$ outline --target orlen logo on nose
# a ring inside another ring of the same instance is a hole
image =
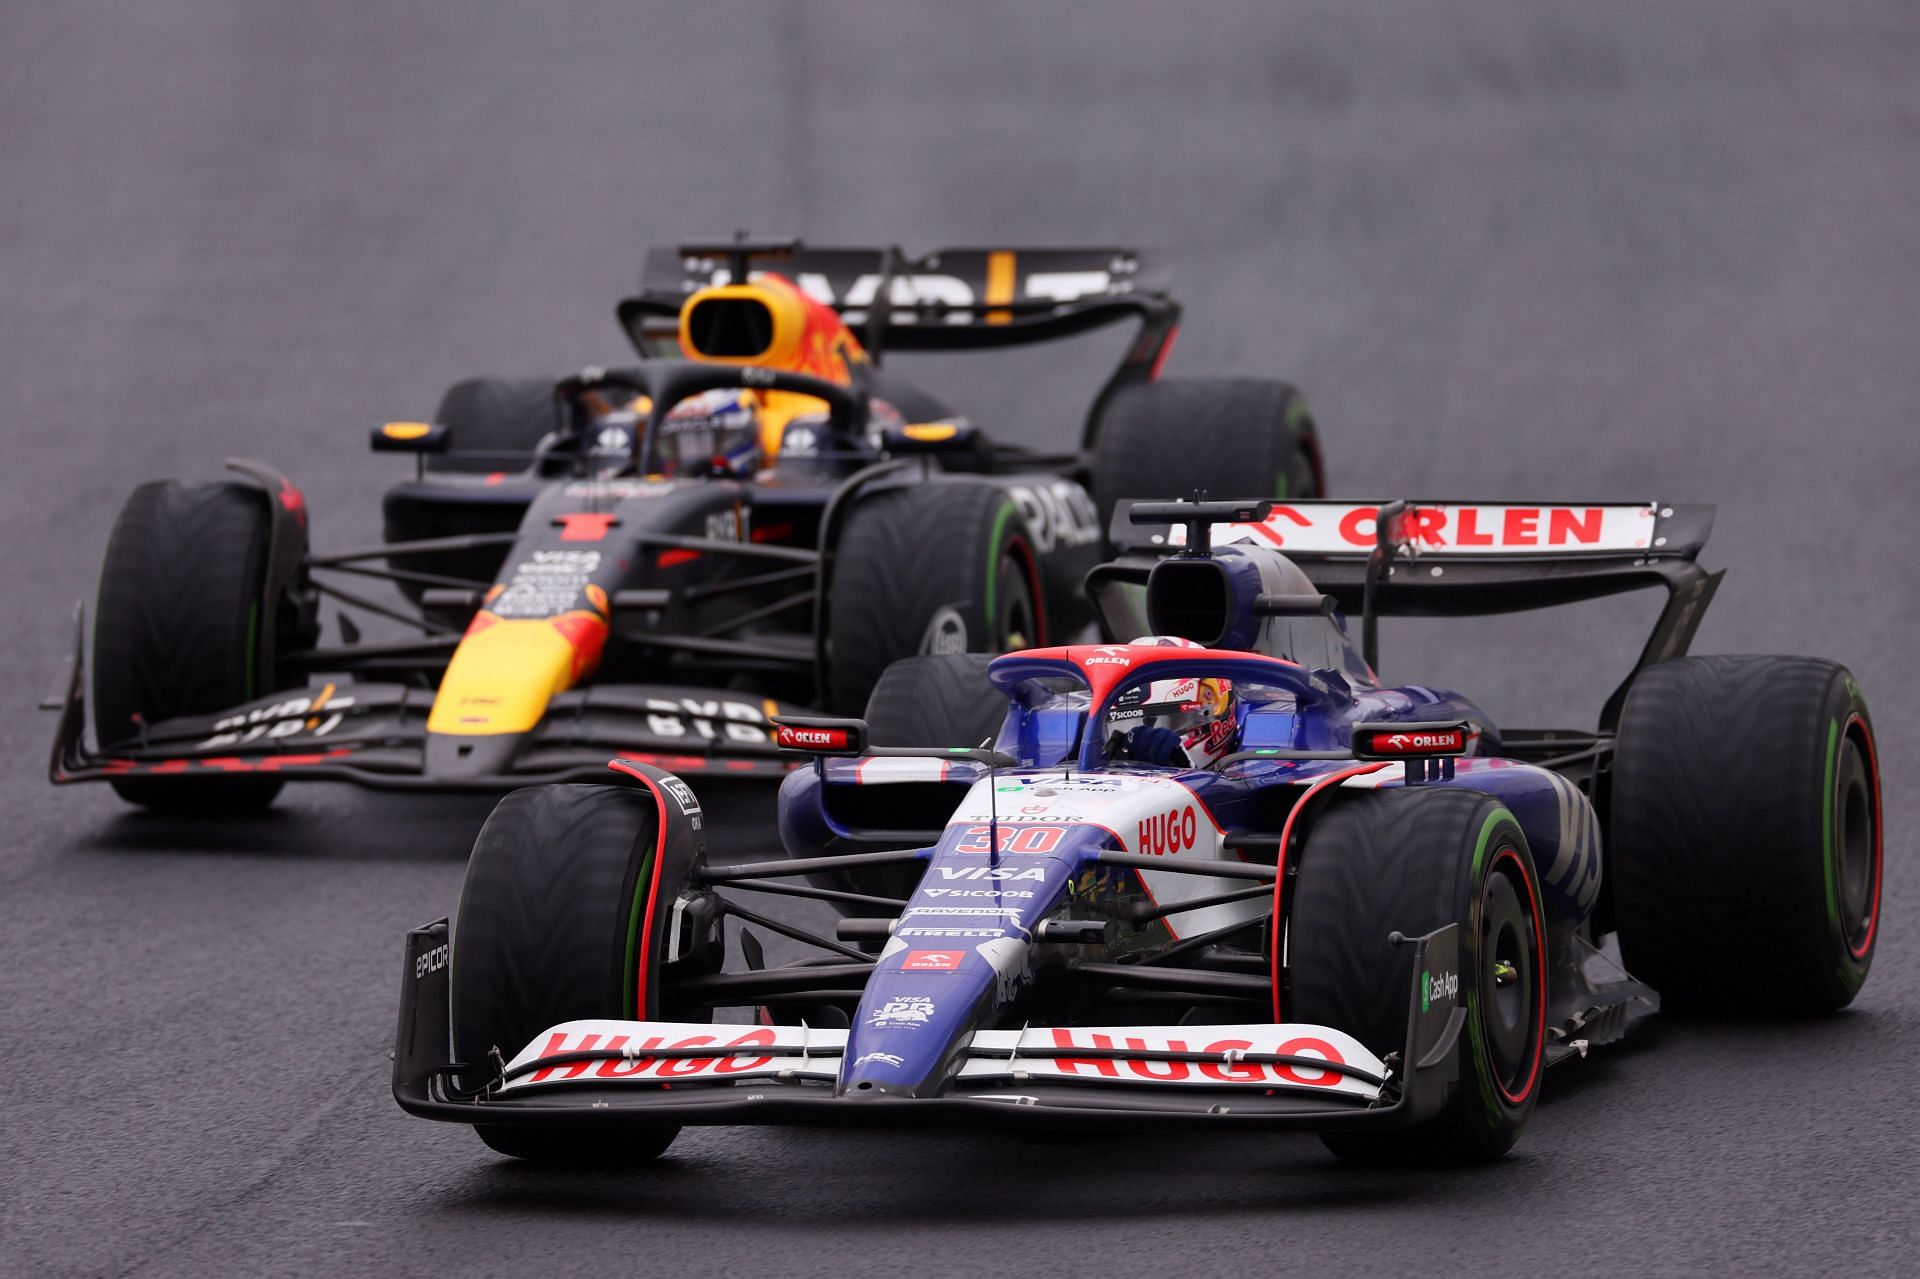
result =
[[[776,744],[781,748],[811,750],[843,750],[849,747],[849,735],[846,730],[797,727],[783,724],[777,727]]]
[[[1464,731],[1457,728],[1441,732],[1413,732],[1375,733],[1372,737],[1371,749],[1373,753],[1383,755],[1406,755],[1461,752],[1464,748]]]

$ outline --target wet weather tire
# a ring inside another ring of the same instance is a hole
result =
[[[508,1061],[545,1029],[576,1019],[643,1019],[657,1012],[657,990],[640,988],[642,968],[654,974],[657,955],[642,956],[648,916],[677,893],[678,885],[655,884],[654,865],[660,850],[657,805],[646,792],[623,786],[551,785],[514,791],[500,801],[475,840],[452,930],[450,987],[454,1057],[472,1067],[461,1082],[472,1088],[493,1077],[496,1057]],[[644,1161],[662,1153],[678,1128],[671,1124],[620,1131],[478,1126],[479,1135],[491,1148],[517,1157],[591,1163]]]
[[[110,535],[93,612],[91,703],[96,735],[103,749],[137,736],[139,724],[224,711],[267,693],[274,687],[272,654],[263,651],[263,618],[278,602],[263,599],[272,520],[263,494],[241,483],[157,481],[142,485],[129,497]],[[283,784],[270,778],[113,778],[111,785],[124,800],[160,811],[208,815],[247,813],[269,806]]]
[[[1707,656],[1660,663],[1637,676],[1622,709],[1613,762],[1609,877],[1623,960],[1632,973],[1661,992],[1664,1009],[1700,1013],[1798,1015],[1835,1011],[1853,1000],[1872,965],[1883,875],[1876,745],[1864,698],[1846,668],[1819,659],[1771,656]]]
[[[434,420],[450,427],[451,455],[428,455],[424,466],[429,472],[462,473],[518,472],[526,469],[530,453],[555,426],[555,384],[552,379],[483,377],[458,381],[444,393]],[[495,453],[503,456],[461,456],[471,452]]]
[[[1317,430],[1298,389],[1274,379],[1176,379],[1131,385],[1118,392],[1106,407],[1095,443],[1091,487],[1104,529],[1108,527],[1115,503],[1123,499],[1191,499],[1198,490],[1218,500],[1271,497],[1312,498],[1324,496],[1325,480]]]
[[[1393,931],[1413,938],[1454,923],[1460,930],[1460,995],[1467,1017],[1458,1047],[1462,1072],[1440,1114],[1414,1127],[1390,1131],[1323,1134],[1327,1147],[1345,1160],[1378,1164],[1460,1163],[1498,1158],[1514,1145],[1537,1103],[1546,1037],[1546,944],[1537,876],[1521,828],[1506,807],[1484,793],[1447,787],[1420,787],[1338,797],[1309,830],[1301,855],[1287,947],[1292,978],[1287,1020],[1344,1029],[1378,1055],[1406,1050],[1413,947],[1389,944]]]
[[[973,653],[920,655],[893,663],[882,675],[869,698],[865,716],[873,745],[918,747],[991,746],[1006,716],[1009,704],[987,679],[986,671],[993,655]]]
[[[974,747],[992,744],[1006,716],[1009,702],[990,683],[985,674],[992,655],[964,653],[924,655],[902,659],[887,668],[869,698],[865,715],[873,745],[887,747]],[[833,887],[880,896],[904,898],[911,894],[921,874],[920,868],[881,866],[824,877]],[[961,788],[905,783],[928,797],[913,819],[916,824],[943,824],[957,803]],[[893,915],[899,908],[850,905],[847,913],[869,916]]]
[[[885,670],[894,661],[919,654],[999,653],[1045,642],[1047,621],[1032,537],[1012,498],[1003,489],[984,483],[956,479],[878,493],[859,502],[848,517],[834,557],[831,583],[829,704],[840,714],[858,714]]]

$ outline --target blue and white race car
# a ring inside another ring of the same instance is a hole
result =
[[[1488,1159],[1508,1151],[1534,1111],[1547,1066],[1586,1054],[1653,1009],[1797,1013],[1845,1006],[1871,966],[1881,893],[1880,799],[1873,732],[1859,687],[1843,667],[1816,659],[1684,655],[1718,577],[1697,566],[1712,508],[1650,504],[1124,503],[1112,534],[1124,552],[1087,582],[1109,643],[910,659],[887,672],[863,719],[786,719],[780,743],[815,758],[783,784],[779,828],[788,858],[750,863],[708,860],[704,812],[682,781],[646,763],[613,760],[613,785],[537,787],[507,796],[477,839],[456,917],[410,933],[393,1088],[409,1112],[473,1125],[494,1150],[535,1159],[620,1162],[653,1158],[684,1124],[928,1125],[1315,1130],[1338,1155],[1367,1161]],[[1376,680],[1375,620],[1383,614],[1500,613],[1652,587],[1668,598],[1639,662],[1591,730],[1505,730],[1458,693]],[[844,913],[831,935],[763,912],[777,894],[826,903]],[[805,944],[820,957],[768,966],[767,934]]]

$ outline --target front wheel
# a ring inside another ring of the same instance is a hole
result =
[[[141,729],[170,718],[226,712],[276,689],[276,657],[263,638],[289,600],[268,597],[267,568],[272,525],[265,495],[241,483],[154,481],[132,492],[113,527],[103,564],[94,608],[90,698],[96,736],[103,750],[138,738]],[[113,778],[111,785],[124,800],[160,811],[208,815],[237,814],[264,809],[283,786],[272,778]],[[302,640],[292,617],[281,617],[272,628],[286,643]]]
[[[614,1134],[596,1129],[565,1129],[516,1126],[476,1125],[474,1130],[486,1146],[500,1154],[532,1162],[585,1167],[618,1167],[649,1163],[665,1152],[679,1133],[678,1126],[650,1126]]]
[[[690,871],[688,851],[661,822],[661,803],[643,790],[624,786],[554,785],[515,790],[500,801],[475,839],[451,936],[450,992],[454,1057],[468,1067],[462,1083],[476,1088],[545,1030],[568,1020],[646,1020],[660,1015],[669,918]],[[491,1149],[521,1158],[582,1163],[619,1163],[651,1158],[664,1151],[679,1129],[671,1124],[632,1130],[479,1126],[477,1132]],[[686,1009],[668,1009],[682,1019],[692,1019]]]
[[[1287,1018],[1346,1030],[1379,1055],[1404,1050],[1412,983],[1411,948],[1390,945],[1391,932],[1417,937],[1453,923],[1460,929],[1459,991],[1466,1013],[1459,1076],[1440,1115],[1412,1128],[1384,1132],[1324,1134],[1323,1141],[1336,1154],[1351,1161],[1380,1164],[1477,1162],[1500,1157],[1517,1141],[1537,1102],[1544,1060],[1548,968],[1539,883],[1523,833],[1512,813],[1490,795],[1458,788],[1416,787],[1339,798],[1309,832],[1302,853],[1288,942],[1293,994]]]

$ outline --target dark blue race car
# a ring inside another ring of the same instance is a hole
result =
[[[1839,1009],[1856,994],[1871,964],[1881,892],[1880,802],[1874,740],[1862,694],[1844,667],[1811,658],[1685,656],[1718,577],[1697,565],[1712,508],[1651,503],[1123,503],[1111,534],[1122,554],[1087,583],[1109,643],[911,659],[888,670],[862,719],[785,719],[780,743],[816,759],[783,784],[779,828],[788,858],[749,863],[708,860],[702,808],[682,781],[648,764],[615,759],[613,785],[534,787],[503,799],[477,840],[456,917],[410,933],[394,1091],[411,1113],[472,1124],[493,1149],[530,1158],[613,1161],[653,1158],[685,1123],[1312,1129],[1340,1156],[1371,1161],[1481,1159],[1508,1151],[1533,1113],[1547,1068],[1614,1039],[1654,1008],[1788,1014]],[[1503,729],[1456,692],[1376,681],[1375,622],[1380,615],[1510,612],[1644,588],[1664,588],[1667,602],[1639,661],[1590,731]],[[843,914],[830,935],[763,912],[771,894],[822,902]],[[768,966],[763,934],[804,942],[819,957]]]

